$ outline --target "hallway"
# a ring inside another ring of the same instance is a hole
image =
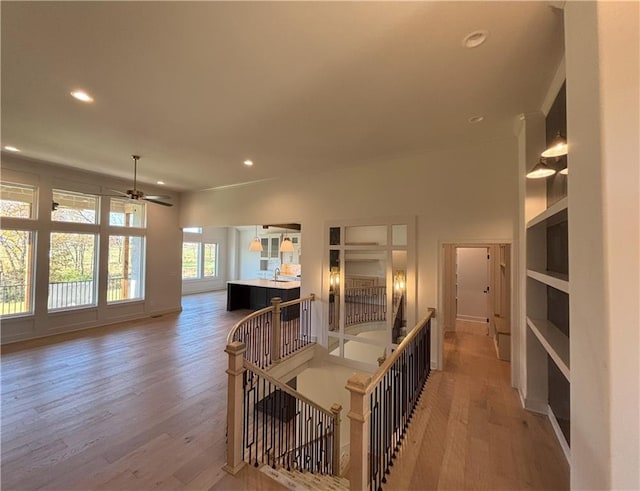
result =
[[[569,467],[547,418],[522,409],[516,390],[509,386],[509,363],[497,359],[491,340],[486,336],[458,332],[445,334],[444,372],[432,371],[401,450],[385,487],[389,490],[420,489],[546,489],[569,489]]]

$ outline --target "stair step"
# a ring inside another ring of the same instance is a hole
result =
[[[349,491],[349,481],[341,477],[329,475],[312,474],[307,472],[293,471],[288,471],[284,468],[278,469],[273,469],[267,465],[263,465],[259,470],[284,486],[293,491]]]

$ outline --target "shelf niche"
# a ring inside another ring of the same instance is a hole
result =
[[[532,184],[527,187],[526,199],[535,204],[542,204],[546,208],[529,220],[526,226],[526,250],[527,382],[527,404],[530,409],[548,414],[566,457],[570,460],[570,345],[569,297],[570,289],[568,243],[568,224],[569,220],[567,186],[568,175],[558,173],[546,179],[543,187]],[[564,83],[545,119],[547,148],[558,132],[567,138],[566,111],[566,88]],[[567,167],[567,155],[557,158],[549,158],[545,160],[548,166],[558,171]]]

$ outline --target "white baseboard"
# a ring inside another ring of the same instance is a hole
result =
[[[523,408],[526,408],[525,399],[525,397],[523,393],[522,392],[521,388],[517,388],[518,395],[520,399],[521,404]]]
[[[541,414],[546,415],[548,414],[548,404],[546,401],[531,399],[525,397],[524,402],[524,408],[530,411]]]
[[[550,406],[547,406],[548,411],[547,412],[548,416],[557,438],[561,446],[566,459],[570,465],[571,459],[571,451],[569,446],[563,433],[559,426],[558,422]]]

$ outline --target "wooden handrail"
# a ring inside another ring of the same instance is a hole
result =
[[[410,332],[397,348],[384,362],[378,369],[376,373],[372,377],[370,382],[365,390],[366,393],[370,393],[376,386],[393,365],[400,355],[412,341],[431,318],[435,316],[435,308],[429,308],[427,314]]]
[[[229,344],[233,341],[233,337],[238,330],[244,323],[265,313],[273,311],[274,309],[273,305],[272,305],[256,311],[250,314],[242,319],[234,325],[228,334],[227,339],[227,344]],[[306,300],[315,301],[315,294],[312,294],[307,297],[296,299],[289,301],[281,303],[281,307],[285,307],[297,304],[302,302]]]
[[[250,370],[279,388],[279,389],[297,399],[302,401],[335,420],[335,417],[333,413],[307,398],[303,395],[270,375],[252,363],[245,359],[244,360],[244,367]]]
[[[306,300],[315,301],[315,294],[311,293],[308,297],[300,298],[281,303],[281,308],[282,308],[294,305],[298,303],[301,303]]]

